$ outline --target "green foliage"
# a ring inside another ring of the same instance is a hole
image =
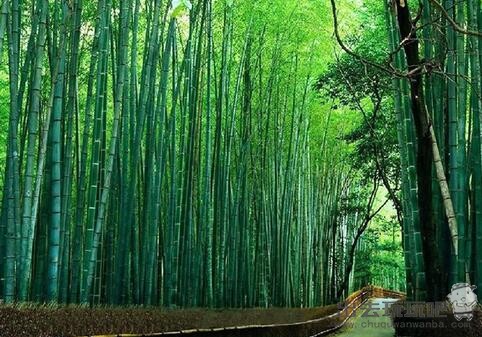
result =
[[[11,88],[0,91],[0,103],[11,106],[0,111],[0,122],[10,129],[0,140],[7,150],[0,160],[0,167],[6,168],[0,237],[0,256],[4,262],[1,296],[8,301],[22,300],[178,306],[313,306],[337,299],[331,285],[337,282],[336,262],[329,253],[346,251],[349,241],[337,243],[352,213],[339,214],[349,172],[348,161],[352,146],[342,137],[356,129],[359,117],[346,124],[345,113],[321,102],[314,88],[316,73],[326,70],[332,47],[327,30],[318,31],[320,23],[329,23],[329,10],[319,2],[252,1],[238,2],[201,1],[197,2],[152,0],[52,1],[39,0],[7,5],[4,17],[21,19],[0,21],[0,26],[18,34],[18,48],[2,48],[2,57],[7,58],[7,50],[15,51],[0,70],[0,80]]]
[[[377,217],[372,223],[365,233],[360,243],[360,247],[357,252],[354,274],[355,284],[355,288],[364,284],[374,284],[389,289],[405,292],[405,263],[403,253],[400,231],[400,225],[398,222],[386,217]]]
[[[75,0],[15,0],[4,2],[0,15],[0,149],[1,190],[0,239],[0,298],[8,300],[180,306],[312,306],[332,302],[346,292],[370,283],[406,292],[423,300],[432,271],[440,272],[440,294],[450,282],[468,276],[480,284],[482,263],[480,136],[480,39],[455,32],[443,18],[426,0],[416,27],[420,27],[424,102],[432,118],[459,225],[459,254],[450,253],[448,228],[436,177],[433,173],[433,224],[421,224],[418,197],[416,135],[411,114],[410,81],[401,75],[407,70],[395,15],[387,3],[376,0],[337,1],[341,35],[346,45],[365,61],[347,55],[333,42],[331,10],[324,1],[105,0],[97,1]],[[458,3],[450,13],[463,26],[480,29],[480,5],[472,0]]]

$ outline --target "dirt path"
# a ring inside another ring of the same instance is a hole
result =
[[[383,298],[373,298],[359,308],[356,312],[355,316],[349,319],[346,323],[345,327],[334,336],[339,337],[394,337],[395,331],[392,326],[391,320],[386,311],[389,306],[398,300]]]

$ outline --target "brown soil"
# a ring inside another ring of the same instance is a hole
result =
[[[434,304],[420,303],[417,304],[418,311],[412,309],[412,313],[416,312],[416,317],[407,317],[407,309],[409,305],[413,308],[413,303],[401,301],[393,305],[391,309],[391,313],[397,336],[426,337],[469,337],[482,336],[482,314],[481,307],[474,311],[474,316],[472,320],[468,321],[464,319],[457,321],[448,306],[443,303],[439,304],[441,308],[436,318],[432,318],[434,315],[428,313]],[[418,313],[422,313],[420,316]],[[414,316],[409,314],[408,316]]]
[[[327,318],[325,317],[338,312],[341,306],[337,305],[306,309],[292,308],[247,309],[225,309],[221,310],[209,309],[169,310],[158,308],[87,308],[75,306],[58,307],[36,306],[0,306],[0,337],[61,337],[126,334],[136,334],[140,336],[171,331],[176,331],[194,329],[205,329],[254,325],[284,324],[302,322],[324,317],[325,319],[303,324],[293,324],[285,326],[257,327],[230,330],[189,333],[189,336],[196,337],[206,336],[213,337],[304,337],[339,327],[341,322],[352,312],[354,308],[370,297],[399,297],[404,295],[373,287],[367,287],[349,296],[344,303],[348,304],[342,314]]]
[[[123,333],[131,333],[144,334],[189,329],[212,328],[229,326],[252,325],[299,322],[329,315],[337,311],[337,304],[325,307],[308,309],[298,309],[276,308],[269,309],[209,310],[204,309],[182,310],[109,308],[96,308],[92,309],[75,307],[52,308],[44,307],[26,308],[0,307],[0,337],[37,337],[58,336],[80,336]]]

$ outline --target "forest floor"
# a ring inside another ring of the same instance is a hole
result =
[[[176,310],[169,310],[157,308],[87,308],[71,306],[62,307],[35,306],[31,305],[21,306],[0,306],[0,337],[20,337],[83,336],[109,334],[130,333],[143,334],[182,330],[246,325],[290,323],[304,321],[326,316],[338,311],[337,305],[314,308],[298,309],[286,309],[288,308],[210,310],[202,309]]]

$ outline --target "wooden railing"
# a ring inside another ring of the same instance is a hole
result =
[[[120,334],[110,335],[84,336],[85,337],[140,337],[169,336],[182,336],[186,335],[198,337],[202,336],[217,337],[235,337],[239,336],[262,337],[312,337],[326,335],[343,327],[352,314],[370,298],[378,297],[383,298],[404,298],[406,294],[372,286],[369,286],[355,292],[346,298],[344,302],[339,305],[339,311],[330,315],[306,321],[290,323],[249,325],[225,327],[197,329],[189,329],[183,330],[144,334]]]

